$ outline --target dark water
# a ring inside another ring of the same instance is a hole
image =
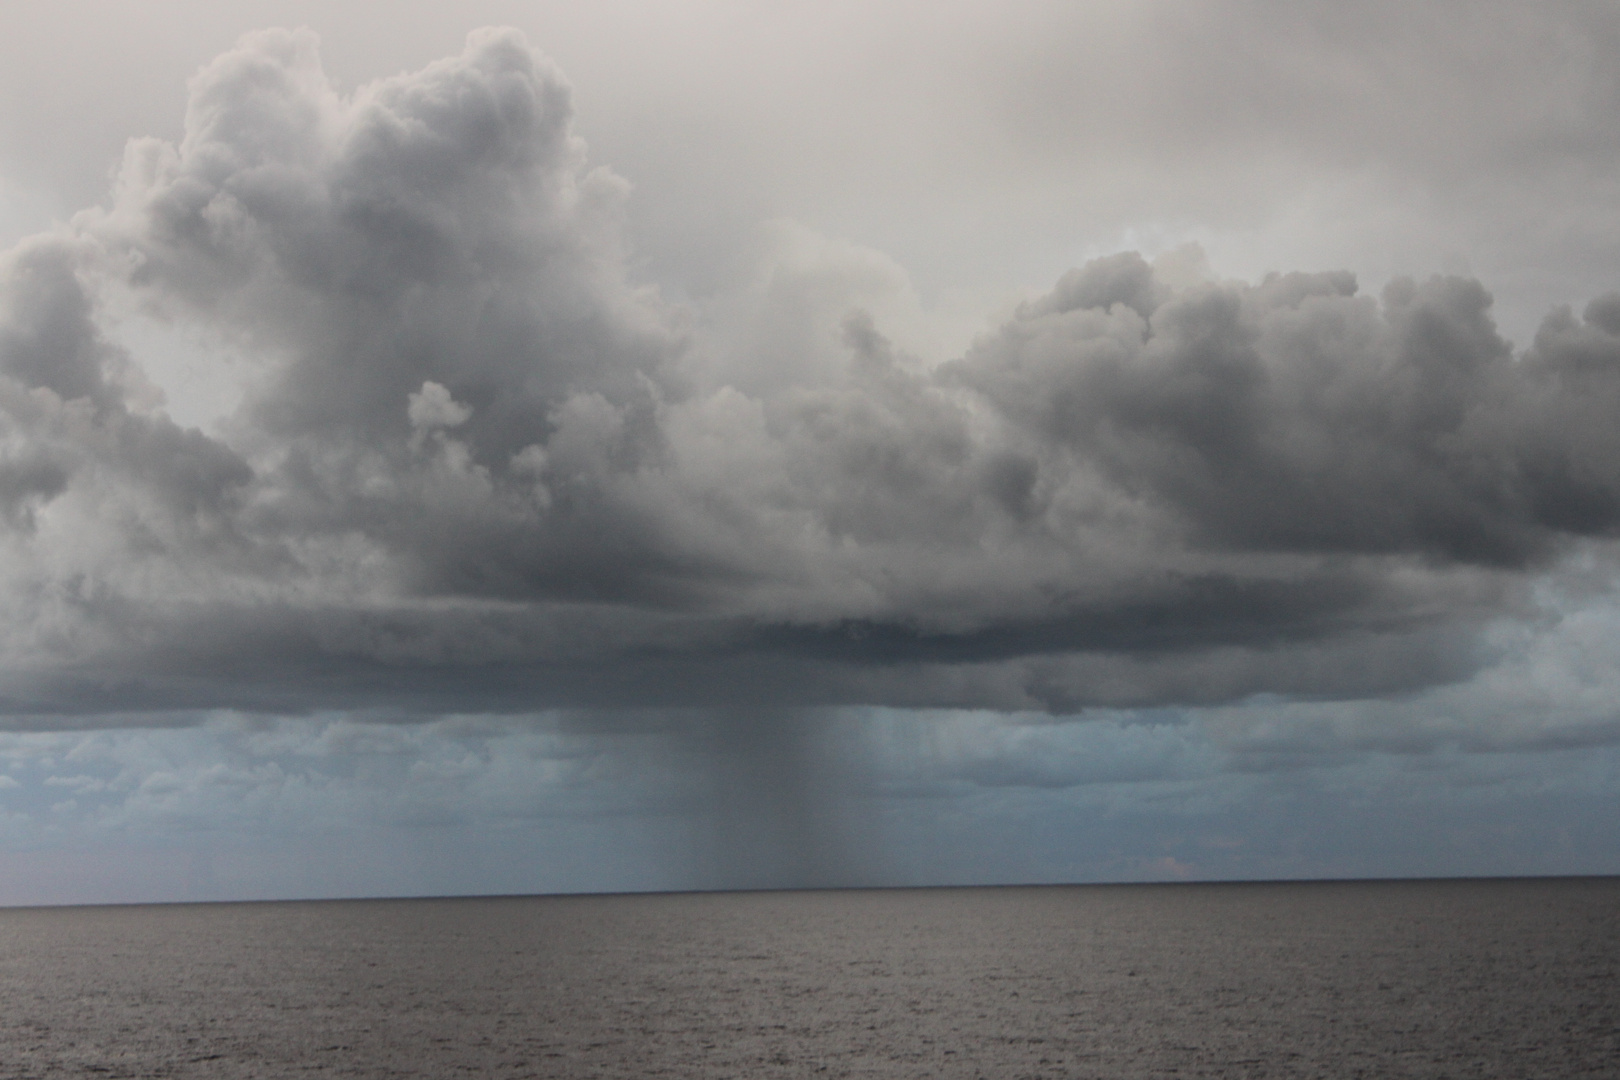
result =
[[[1620,1077],[1620,878],[1469,882],[1129,886],[343,902],[0,910],[0,1077],[387,1077]]]

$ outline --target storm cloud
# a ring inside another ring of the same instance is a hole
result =
[[[460,55],[343,93],[327,78],[310,32],[252,34],[194,77],[181,141],[132,140],[110,198],[0,258],[0,588],[10,616],[0,639],[0,704],[15,727],[212,708],[289,713],[332,708],[401,716],[550,709],[865,705],[1052,710],[1237,701],[1258,694],[1357,699],[1463,680],[1487,660],[1481,630],[1494,620],[1536,617],[1535,576],[1605,547],[1620,525],[1620,292],[1550,314],[1529,349],[1517,353],[1497,331],[1486,286],[1465,276],[1395,281],[1368,298],[1348,272],[1278,274],[1250,283],[1186,274],[1126,252],[1080,266],[943,364],[912,356],[829,280],[803,274],[707,307],[669,300],[637,277],[626,182],[592,162],[572,127],[572,89],[517,31],[477,31]],[[241,405],[206,428],[180,426],[116,321],[129,310],[229,353]]]

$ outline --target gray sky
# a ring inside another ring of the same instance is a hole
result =
[[[486,4],[456,9],[239,3],[21,7],[0,63],[0,443],[0,858],[0,902],[866,883],[1619,871],[1614,537],[1620,528],[1620,202],[1615,191],[1620,17],[1602,4],[777,5]]]

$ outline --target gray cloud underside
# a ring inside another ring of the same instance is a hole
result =
[[[457,57],[341,95],[327,82],[309,34],[255,34],[196,76],[181,143],[133,140],[110,201],[0,256],[0,584],[10,616],[0,634],[0,706],[19,723],[56,723],[91,714],[196,708],[522,711],[545,707],[851,703],[1053,709],[1229,700],[1260,692],[1343,698],[1408,690],[1462,677],[1484,660],[1475,632],[1490,619],[1531,614],[1530,577],[1620,529],[1620,293],[1550,315],[1530,348],[1517,356],[1494,328],[1486,289],[1460,277],[1394,283],[1374,300],[1343,272],[1173,285],[1135,254],[1114,255],[1072,272],[953,361],[931,366],[894,348],[867,315],[841,311],[841,354],[830,360],[767,338],[750,379],[719,378],[727,342],[703,313],[667,302],[630,276],[622,181],[591,165],[570,128],[570,88],[517,33],[484,31]],[[141,363],[106,327],[114,299],[246,357],[241,408],[206,432],[172,422]]]

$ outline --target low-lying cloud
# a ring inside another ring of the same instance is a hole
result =
[[[832,289],[808,274],[746,322],[756,377],[708,310],[672,303],[635,278],[624,181],[587,161],[563,77],[515,31],[479,31],[461,55],[342,94],[324,76],[312,34],[253,34],[193,79],[183,141],[133,140],[108,202],[0,256],[0,588],[10,615],[0,638],[0,705],[14,727],[217,707],[275,712],[362,708],[400,716],[599,707],[876,705],[1050,710],[1235,701],[1256,694],[1357,699],[1461,680],[1489,659],[1479,631],[1494,620],[1535,615],[1534,576],[1615,536],[1620,519],[1620,292],[1551,315],[1519,355],[1495,331],[1487,289],[1463,277],[1394,282],[1372,299],[1344,272],[1274,275],[1254,284],[1167,273],[1129,252],[1087,264],[943,364],[908,355],[861,309],[836,312],[836,338],[771,342],[771,330],[802,335]],[[240,373],[241,406],[205,430],[174,423],[139,351],[121,345],[111,323],[128,309],[214,342]]]

